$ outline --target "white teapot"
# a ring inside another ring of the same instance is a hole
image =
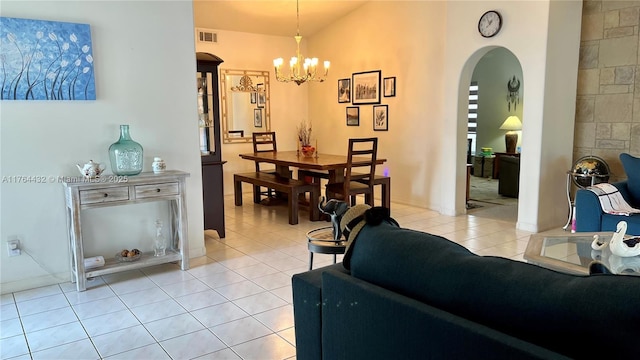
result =
[[[103,165],[102,164],[93,162],[93,160],[90,160],[90,161],[82,166],[82,167],[78,164],[76,164],[77,167],[81,174],[86,178],[98,178],[102,173],[105,169]]]

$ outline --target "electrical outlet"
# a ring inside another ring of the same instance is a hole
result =
[[[14,239],[7,241],[7,246],[8,256],[13,257],[11,256],[16,256],[21,255],[20,240],[18,239]]]

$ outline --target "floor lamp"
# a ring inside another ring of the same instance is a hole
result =
[[[522,130],[522,124],[519,118],[514,115],[507,118],[499,128],[501,130],[507,130],[505,137],[506,153],[515,153],[518,140],[518,135],[516,131]]]

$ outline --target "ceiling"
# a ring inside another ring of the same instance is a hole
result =
[[[197,28],[234,31],[284,36],[294,36],[296,32],[296,0],[273,1],[269,0],[193,0],[194,12],[194,23]],[[369,1],[353,0],[299,0],[300,24],[300,35],[305,36],[311,36],[331,23],[351,12]]]

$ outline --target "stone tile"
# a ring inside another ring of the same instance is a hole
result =
[[[608,123],[598,123],[597,125],[596,123],[595,138],[598,139],[609,139],[611,138],[612,130],[612,124]]]
[[[584,0],[583,3],[583,14],[590,14],[597,13],[601,12],[601,0]]]
[[[615,74],[616,68],[614,67],[610,67],[608,68],[604,68],[600,69],[600,84],[603,85],[610,85],[615,83]]]
[[[631,122],[632,117],[633,99],[633,94],[613,94],[609,95],[601,95],[596,97],[594,111],[594,120],[597,122]]]
[[[604,27],[605,29],[609,29],[614,28],[619,26],[619,12],[616,10],[612,11],[608,11],[604,13]]]
[[[625,149],[626,145],[624,140],[597,140],[596,143],[596,148],[601,149],[618,149],[622,150]]]
[[[633,7],[636,3],[635,1],[623,0],[603,0],[601,6],[602,11],[606,11],[626,8]]]
[[[599,57],[599,66],[606,67],[628,65],[636,65],[637,63],[638,36],[630,36],[625,37],[605,39],[600,42]]]
[[[594,122],[594,109],[595,97],[591,96],[589,97],[581,97],[577,98],[576,105],[576,122]]]
[[[640,23],[639,18],[640,20],[639,7],[633,7],[631,8],[627,8],[619,10],[619,22],[620,26],[634,26]]]
[[[614,38],[621,37],[630,36],[634,35],[634,27],[630,26],[628,27],[620,27],[609,29],[605,29],[604,34],[604,38]]]
[[[623,94],[628,93],[630,92],[629,85],[602,85],[599,92],[602,94]]]
[[[640,122],[640,98],[634,98],[633,103],[633,117],[632,122],[637,123],[635,122]]]
[[[578,70],[578,78],[577,95],[599,94],[599,69],[588,69],[584,70]]]
[[[615,123],[611,124],[611,138],[614,139],[619,139],[628,140],[630,135],[631,128],[631,124],[629,123]]]
[[[582,19],[581,40],[583,41],[594,40],[603,38],[603,30],[604,18],[602,13],[594,13],[596,14],[583,15]]]
[[[615,70],[615,84],[633,84],[634,80],[635,66],[624,66],[622,67],[616,67]]]
[[[631,127],[631,138],[629,146],[629,152],[632,153],[636,154],[640,153],[640,124],[633,124]]]
[[[591,45],[584,45],[580,47],[579,60],[579,68],[583,69],[596,68],[598,65],[598,52],[599,48],[598,44],[593,44]]]

